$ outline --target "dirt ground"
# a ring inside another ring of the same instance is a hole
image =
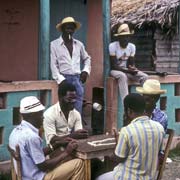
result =
[[[174,161],[171,163],[166,163],[165,169],[164,171],[162,180],[180,180],[180,158],[178,161]]]

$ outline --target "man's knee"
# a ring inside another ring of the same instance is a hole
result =
[[[85,166],[84,160],[80,159],[74,159],[73,161],[75,162],[72,162],[75,166],[80,168],[84,168]]]
[[[111,76],[112,76],[117,79],[120,80],[127,80],[127,76],[126,73],[119,71],[111,71]]]

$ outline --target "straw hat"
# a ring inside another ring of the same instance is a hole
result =
[[[61,27],[62,29],[62,25],[66,24],[67,23],[74,23],[76,27],[75,30],[78,30],[80,28],[81,24],[77,21],[75,21],[73,17],[68,17],[64,18],[61,22],[56,25],[56,29],[60,31],[62,31]]]
[[[45,108],[37,98],[38,97],[32,96],[26,96],[28,97],[24,97],[20,102],[20,113],[25,114],[29,113],[38,112],[44,110]]]
[[[142,94],[147,94],[152,95],[150,94],[154,95],[159,94],[163,94],[167,92],[168,91],[160,89],[160,82],[157,80],[153,79],[149,79],[145,81],[143,85],[143,87],[136,87],[136,91]]]
[[[120,25],[118,29],[116,34],[113,35],[116,36],[129,35],[134,34],[134,31],[130,31],[128,24],[124,24]]]

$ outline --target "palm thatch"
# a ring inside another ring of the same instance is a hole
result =
[[[144,25],[149,26],[157,26],[161,28],[162,29],[166,29],[165,31],[166,35],[168,35],[173,32],[177,34],[178,28],[178,16],[179,0],[113,0],[112,3],[111,25],[111,27],[115,26],[117,24],[126,22],[127,23],[133,24],[136,28],[142,28]]]

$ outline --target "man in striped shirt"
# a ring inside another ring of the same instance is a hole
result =
[[[148,116],[144,116],[145,104],[145,100],[140,94],[133,93],[126,96],[124,100],[124,107],[125,111],[126,123],[130,123],[130,124],[122,128],[119,133],[119,137],[117,145],[115,150],[115,154],[119,160],[120,163],[115,167],[113,171],[104,174],[98,177],[97,180],[137,180],[144,179],[151,180],[155,179],[156,172],[158,160],[158,154],[161,148],[163,138],[164,134],[164,130],[162,126],[158,122],[150,120]]]

